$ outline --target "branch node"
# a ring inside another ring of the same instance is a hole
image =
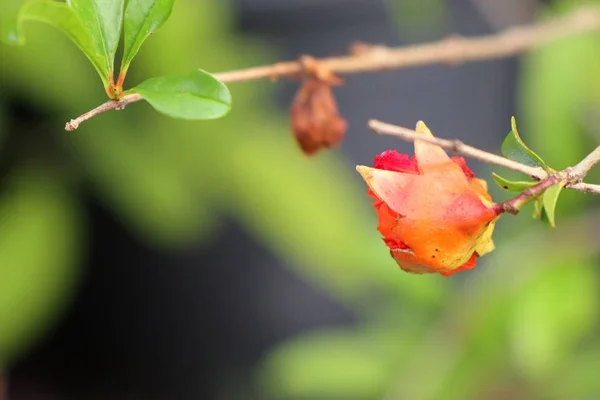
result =
[[[465,146],[464,142],[458,139],[454,139],[449,142],[451,143],[450,150],[456,153],[459,153],[461,148]]]
[[[75,119],[74,121],[73,119],[68,122],[67,122],[65,126],[65,130],[70,132],[76,130],[77,128],[78,130],[79,124]]]
[[[330,68],[320,61],[309,55],[305,55],[300,57],[299,61],[303,69],[304,75],[312,78],[324,83],[328,84],[330,86],[343,84],[343,80],[335,75]]]

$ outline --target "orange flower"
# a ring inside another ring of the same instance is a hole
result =
[[[447,276],[461,270],[471,269],[475,266],[477,258],[493,250],[494,245],[491,237],[498,214],[494,209],[492,200],[487,190],[487,183],[483,180],[476,178],[462,157],[449,157],[441,147],[417,139],[415,146],[415,156],[410,157],[390,149],[375,157],[374,167],[356,166],[369,188],[369,195],[375,199],[374,203],[379,221],[378,229],[396,261],[402,270],[412,273],[438,273]],[[420,120],[415,130],[425,135],[433,136],[426,125]]]

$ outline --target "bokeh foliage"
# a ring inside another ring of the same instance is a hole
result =
[[[393,297],[400,287],[408,288],[409,297],[430,301],[431,296],[439,296],[435,288],[424,282],[393,279],[395,271],[385,267],[388,257],[380,252],[379,239],[372,234],[370,209],[364,207],[362,188],[349,165],[334,154],[325,155],[309,162],[297,149],[285,120],[274,116],[268,100],[272,83],[242,84],[231,86],[236,105],[230,115],[219,121],[195,123],[173,120],[154,112],[145,104],[134,104],[124,112],[111,112],[98,117],[70,133],[63,131],[64,121],[104,101],[103,89],[96,83],[94,70],[66,37],[47,26],[32,23],[27,26],[28,45],[17,48],[2,46],[2,96],[14,96],[53,111],[52,123],[44,134],[62,151],[43,155],[55,167],[39,169],[63,191],[46,194],[63,207],[65,226],[45,238],[45,246],[30,246],[30,252],[39,253],[38,263],[32,265],[32,273],[47,273],[59,241],[69,241],[67,225],[72,220],[85,232],[85,217],[76,216],[77,185],[85,185],[122,220],[130,230],[149,245],[175,251],[187,245],[209,242],[219,235],[219,215],[235,218],[264,245],[298,272],[349,304],[360,307],[361,299],[376,290]],[[174,10],[171,21],[141,49],[129,74],[130,83],[134,85],[150,76],[179,74],[201,67],[208,71],[226,70],[276,59],[259,43],[251,39],[240,39],[232,30],[231,16],[225,4],[218,2],[180,2]],[[49,311],[22,306],[19,322],[1,325],[0,348],[12,349],[19,331],[42,329],[41,320],[50,318]],[[8,281],[9,270],[23,263],[23,252],[0,253],[4,275],[0,282],[26,297],[32,282],[25,278]],[[41,162],[24,150],[12,167],[16,172]],[[81,264],[81,254],[72,251],[60,266],[70,265],[69,272]],[[8,291],[0,289],[0,303],[14,306],[19,300]],[[1,3],[0,14],[7,15],[16,9],[15,2]],[[62,304],[52,292],[45,298],[46,304]],[[48,291],[55,284],[71,281],[56,275],[56,281],[47,281]],[[18,136],[9,118],[5,126],[8,135]],[[13,357],[0,353],[0,363],[5,363]],[[25,149],[37,147],[35,142],[25,142]],[[52,208],[40,208],[41,218]],[[176,46],[172,43],[189,43],[191,47]]]
[[[501,219],[496,237],[497,250],[480,260],[481,265],[472,272],[448,279],[427,276],[407,277],[400,273],[394,280],[415,279],[436,286],[439,296],[432,302],[406,298],[404,290],[397,291],[397,297],[364,312],[362,325],[353,328],[316,330],[283,343],[266,358],[260,375],[269,391],[278,398],[298,399],[315,398],[372,399],[490,399],[499,398],[572,399],[597,398],[600,392],[598,347],[599,282],[597,229],[598,215],[596,198],[564,190],[557,208],[558,228],[553,230],[526,217]],[[521,132],[528,144],[555,168],[565,167],[578,161],[598,143],[597,122],[593,117],[598,107],[600,59],[600,33],[590,33],[549,44],[522,57],[520,68],[518,110]],[[567,12],[582,2],[560,1],[545,9],[541,18]],[[508,196],[495,189],[494,197]],[[524,177],[508,173],[513,179]]]
[[[104,101],[104,92],[88,62],[67,39],[49,27],[29,23],[27,47],[20,48],[1,47],[0,144],[21,134],[5,107],[7,99],[17,97],[54,113],[45,133],[55,145],[39,160],[35,142],[26,142],[5,180],[0,206],[0,367],[31,346],[39,336],[50,328],[75,289],[85,249],[86,216],[79,207],[78,185],[87,185],[142,241],[167,251],[176,251],[189,244],[208,243],[219,235],[220,216],[232,217],[298,274],[362,317],[360,326],[318,329],[295,337],[275,347],[257,369],[257,377],[268,393],[278,398],[409,399],[547,398],[568,399],[600,396],[600,343],[598,339],[598,246],[592,232],[600,217],[587,196],[566,191],[558,209],[558,230],[552,231],[531,219],[506,217],[499,224],[496,251],[481,259],[479,268],[449,279],[437,276],[416,276],[400,273],[375,232],[375,217],[364,187],[351,164],[334,152],[308,160],[297,149],[284,118],[278,117],[268,99],[273,89],[268,82],[230,85],[234,106],[227,118],[208,122],[177,121],[154,112],[147,104],[134,104],[124,111],[107,113],[68,133],[62,130],[63,122]],[[554,167],[565,166],[580,159],[596,141],[590,134],[599,129],[593,115],[600,99],[600,35],[596,33],[554,42],[523,57],[520,81],[519,129],[529,145]],[[152,76],[180,74],[199,68],[214,72],[277,60],[276,53],[249,37],[242,39],[233,30],[232,17],[224,1],[179,1],[169,22],[142,48],[128,75],[132,86]],[[0,16],[14,11],[16,0],[0,2]],[[577,1],[560,1],[547,14],[565,11]]]

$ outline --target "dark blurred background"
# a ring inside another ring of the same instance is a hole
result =
[[[554,232],[525,215],[500,221],[495,239],[497,250],[479,261],[478,269],[449,278],[402,274],[379,239],[369,197],[353,165],[370,163],[375,154],[392,147],[410,153],[412,145],[368,133],[366,121],[375,118],[409,127],[423,119],[435,134],[497,152],[515,114],[524,139],[556,169],[572,164],[598,143],[600,127],[596,115],[600,98],[600,33],[594,33],[561,40],[520,57],[451,67],[439,66],[348,76],[346,85],[335,89],[341,114],[350,122],[346,139],[340,147],[309,160],[296,148],[286,115],[297,84],[292,82],[256,82],[231,84],[235,107],[226,119],[208,122],[174,121],[141,104],[96,117],[70,133],[63,131],[64,122],[104,101],[104,93],[92,68],[63,34],[38,23],[28,23],[26,47],[0,46],[0,222],[0,364],[8,381],[8,400],[109,399],[246,399],[597,399],[600,395],[600,337],[598,331],[598,200],[566,191],[558,209],[558,228]],[[128,77],[130,87],[151,76],[181,73],[200,67],[215,73],[309,55],[320,57],[345,53],[353,41],[400,46],[440,39],[450,34],[481,35],[571,10],[582,1],[380,0],[179,0],[168,23],[144,45]],[[0,15],[14,13],[21,1],[11,0],[0,5]],[[470,161],[475,171],[489,181],[491,168]],[[494,198],[508,197],[492,187]]]

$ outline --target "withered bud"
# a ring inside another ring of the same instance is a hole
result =
[[[291,106],[291,120],[293,132],[297,141],[305,154],[312,155],[322,148],[330,148],[340,143],[344,136],[347,126],[346,120],[339,116],[336,102],[330,84],[314,78],[306,78],[302,84],[295,97]]]
[[[305,154],[312,155],[322,148],[330,148],[338,144],[344,136],[347,126],[346,120],[339,116],[336,101],[331,88],[332,86],[341,84],[342,80],[336,76],[322,63],[309,56],[303,56],[299,60],[303,67],[305,76],[302,85],[296,94],[290,109],[292,129],[297,141]]]

